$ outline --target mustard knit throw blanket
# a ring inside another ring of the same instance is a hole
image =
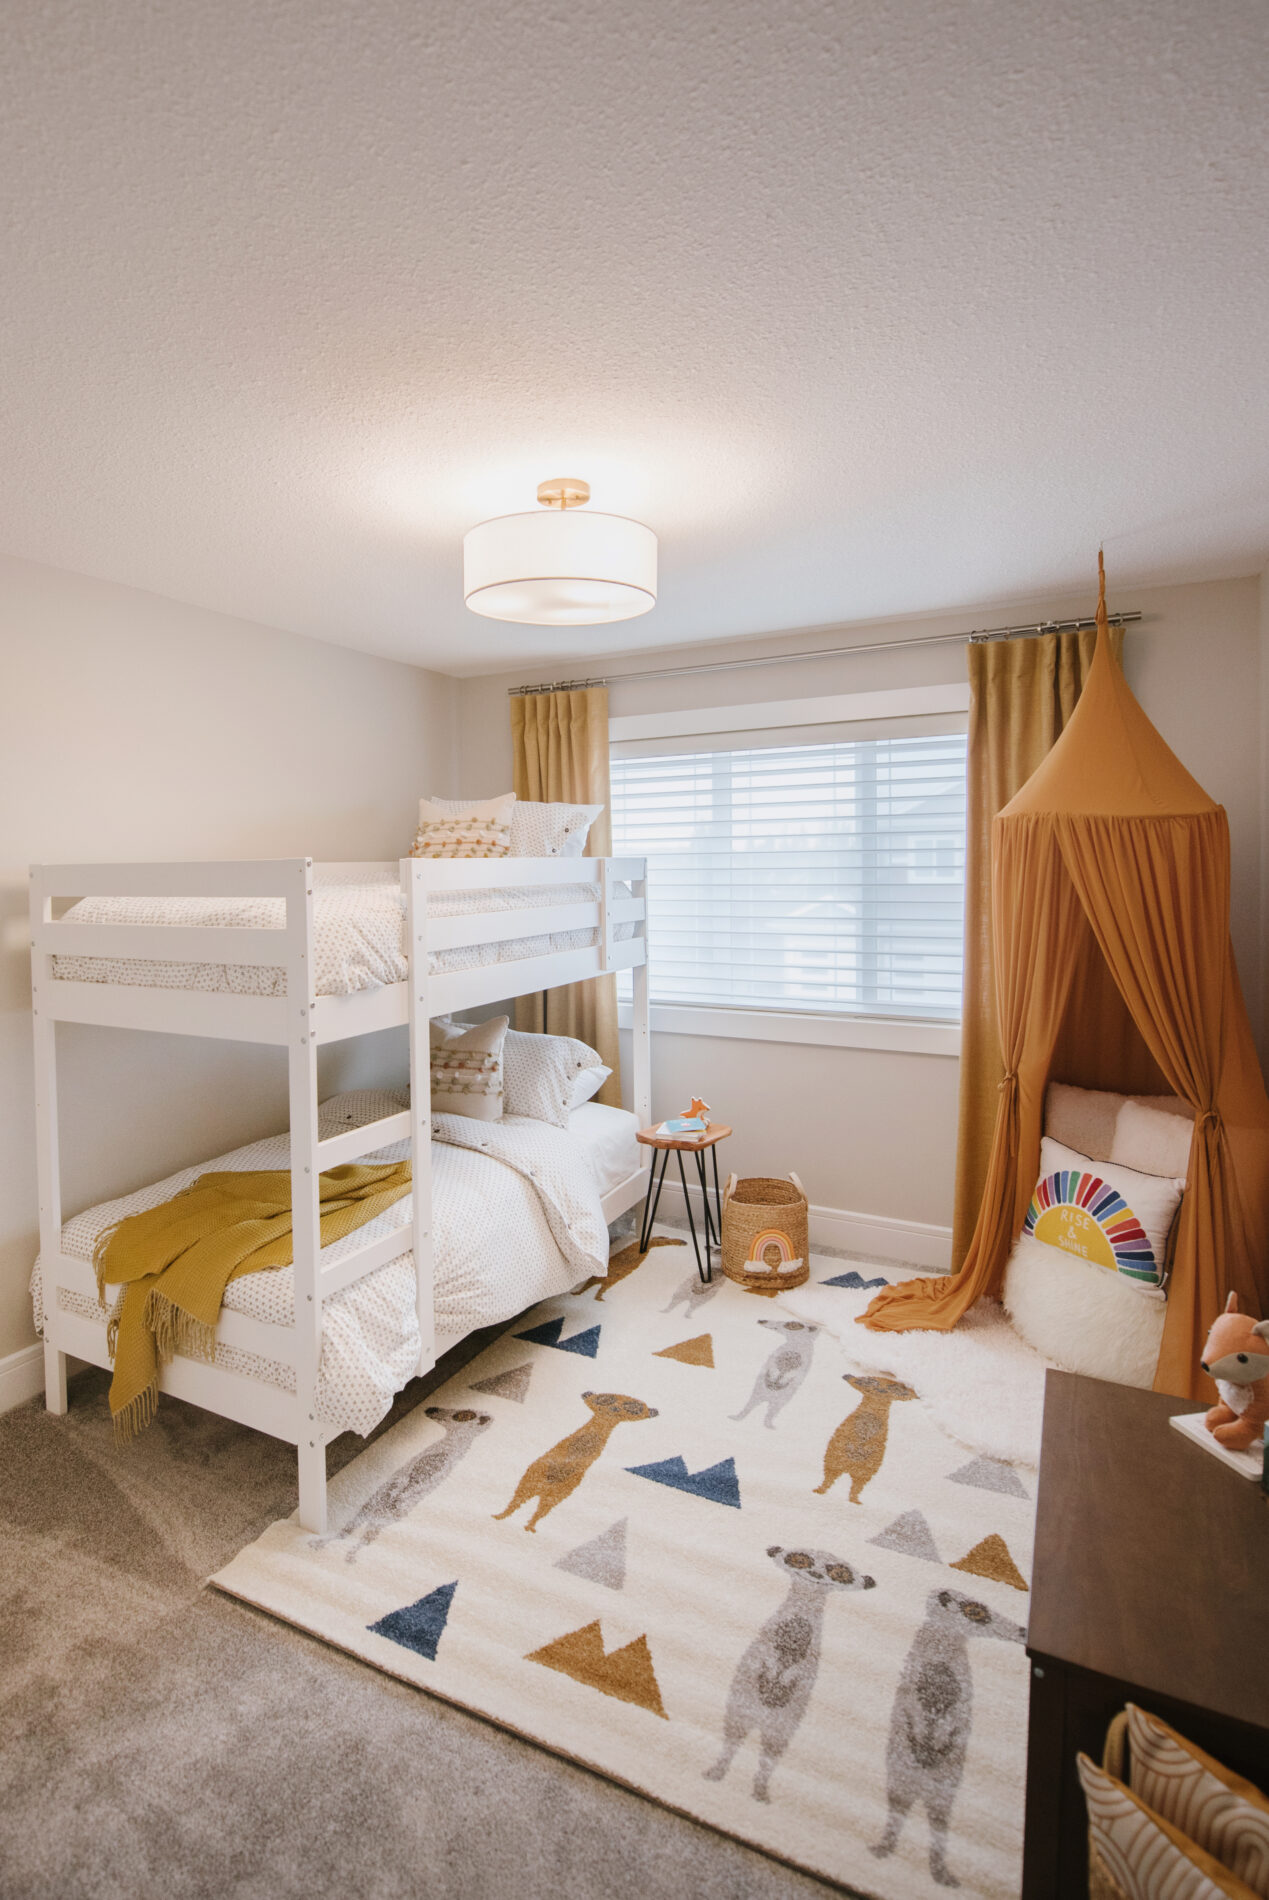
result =
[[[157,1403],[160,1366],[178,1352],[212,1361],[216,1328],[226,1287],[239,1275],[292,1264],[291,1176],[286,1170],[206,1173],[173,1199],[123,1220],[100,1237],[93,1252],[98,1289],[104,1306],[106,1285],[123,1285],[123,1293],[109,1324],[108,1343],[113,1362],[110,1404],[117,1437],[129,1439],[151,1422]],[[319,1176],[321,1246],[326,1247],[370,1221],[411,1190],[411,1167],[406,1161],[382,1165],[356,1164],[335,1168]]]

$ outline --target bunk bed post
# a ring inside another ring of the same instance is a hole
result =
[[[319,1280],[320,1216],[317,1147],[318,1142],[316,1008],[313,944],[313,866],[310,860],[297,860],[286,895],[288,1061],[296,1371],[297,1443],[299,1475],[299,1521],[304,1529],[322,1534],[326,1531],[326,1483],[325,1440],[317,1413],[317,1386],[322,1334],[322,1306]]]
[[[406,924],[410,978],[409,1007],[409,1049],[413,1218],[412,1245],[416,1276],[416,1306],[420,1343],[418,1374],[428,1372],[436,1362],[434,1298],[434,1244],[432,1224],[432,1186],[428,914],[425,860],[409,858],[400,861],[401,881],[406,899]]]
[[[58,1303],[57,1271],[54,1263],[61,1250],[62,1221],[55,1020],[41,1008],[42,979],[51,959],[38,945],[38,926],[52,919],[52,897],[38,868],[31,868],[30,904],[36,1121],[36,1149],[39,1219],[39,1240],[44,1269],[44,1360],[46,1409],[59,1416],[67,1411],[67,1355],[56,1347],[54,1338]]]
[[[644,914],[640,929],[643,940],[644,957],[632,970],[633,989],[632,1028],[633,1109],[641,1129],[652,1124],[649,973],[647,958],[647,887],[646,859],[643,863],[644,876],[632,881],[633,895],[644,903]]]

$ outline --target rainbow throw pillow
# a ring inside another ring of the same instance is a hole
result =
[[[1023,1226],[1024,1234],[1061,1251],[1084,1259],[1146,1287],[1159,1287],[1165,1278],[1168,1239],[1184,1187],[1182,1179],[1150,1175],[1109,1162],[1096,1161],[1045,1136],[1041,1145],[1041,1170]]]

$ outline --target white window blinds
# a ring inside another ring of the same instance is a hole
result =
[[[612,759],[613,850],[649,858],[649,963],[653,1001],[669,1004],[949,1019],[960,1014],[964,883],[966,738],[962,732],[892,736]]]

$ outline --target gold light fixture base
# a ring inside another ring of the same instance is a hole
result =
[[[538,484],[537,499],[541,506],[563,510],[583,505],[589,501],[591,493],[589,483],[579,478],[553,478]]]

